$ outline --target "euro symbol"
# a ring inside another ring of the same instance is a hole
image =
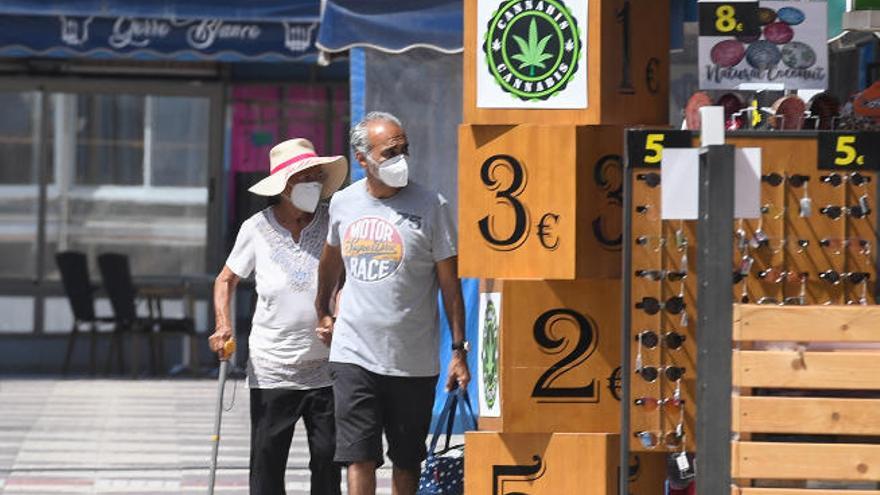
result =
[[[648,62],[646,68],[646,84],[649,90],[653,94],[659,93],[659,83],[657,75],[657,71],[659,71],[660,61],[656,57],[651,57]]]
[[[547,213],[542,216],[540,221],[537,226],[537,234],[541,244],[545,249],[554,250],[558,247],[559,242],[559,238],[550,230],[558,225],[559,215],[552,213]],[[546,239],[552,236],[552,243]],[[552,225],[548,222],[552,221]]]
[[[607,380],[608,382],[608,388],[611,394],[617,401],[621,401],[621,375],[622,371],[620,366],[616,367]]]

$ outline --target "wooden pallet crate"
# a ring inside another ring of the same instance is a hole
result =
[[[880,495],[880,490],[820,489],[804,488],[807,481],[844,482],[880,482],[880,413],[880,309],[876,306],[781,306],[735,305],[733,332],[734,345],[732,372],[734,391],[731,429],[738,437],[731,442],[732,477],[736,482],[731,495]],[[774,480],[789,487],[767,488],[749,486],[753,480]]]

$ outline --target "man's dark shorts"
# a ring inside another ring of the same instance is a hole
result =
[[[380,375],[353,364],[331,362],[330,366],[335,400],[336,442],[335,461],[347,465],[353,463],[375,461],[378,468],[385,462],[382,452],[382,433],[384,429],[388,445],[388,456],[396,467],[408,470],[418,470],[422,461],[426,458],[426,438],[430,428],[437,376],[427,377],[403,377]]]

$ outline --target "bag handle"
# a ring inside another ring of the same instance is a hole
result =
[[[456,407],[457,405],[463,422],[469,421],[470,424],[465,423],[465,428],[471,427],[470,429],[475,430],[478,428],[477,421],[468,397],[467,391],[463,389],[457,389],[448,393],[446,401],[432,432],[432,437],[429,450],[429,454],[433,455],[436,450],[437,444],[442,433],[441,429],[446,423],[446,438],[445,451],[450,448],[453,427],[456,415]]]

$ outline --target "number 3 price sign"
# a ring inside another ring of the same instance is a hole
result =
[[[614,127],[589,127],[534,125],[525,124],[512,128],[497,126],[461,126],[459,133],[459,272],[462,276],[483,278],[568,280],[593,276],[614,276],[619,269],[620,207],[622,167],[620,158],[622,129]]]

